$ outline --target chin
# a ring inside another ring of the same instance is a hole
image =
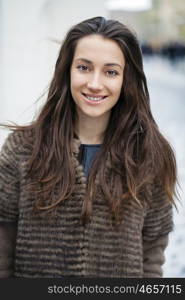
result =
[[[103,113],[85,113],[85,115],[91,118],[98,118],[103,116],[105,114]]]

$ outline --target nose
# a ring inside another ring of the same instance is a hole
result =
[[[100,74],[94,73],[88,80],[87,85],[88,89],[95,91],[97,91],[102,90],[103,86],[102,80],[101,79]]]

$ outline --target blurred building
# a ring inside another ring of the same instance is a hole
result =
[[[150,5],[142,6],[139,10],[136,5],[134,10],[134,6],[128,6],[121,5],[126,1],[122,0],[124,1],[119,1],[120,6],[112,6],[112,10],[110,10],[110,14],[111,18],[117,19],[121,22],[125,23],[136,30],[138,36],[140,40],[149,42],[157,46],[170,41],[177,41],[185,42],[185,4],[184,0],[148,0]],[[109,3],[113,2],[115,1],[109,1]]]

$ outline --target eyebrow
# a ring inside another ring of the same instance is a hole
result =
[[[123,68],[120,64],[112,62],[113,63],[107,63],[103,66],[117,66],[121,68],[122,70]],[[82,58],[75,59],[78,61],[79,60],[84,62],[88,64],[93,64],[93,62],[87,59],[83,58]]]

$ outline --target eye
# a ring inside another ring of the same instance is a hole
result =
[[[120,74],[115,70],[109,70],[106,72],[109,77],[115,77]]]
[[[78,65],[77,68],[78,70],[83,71],[88,71],[90,69],[85,65]]]

